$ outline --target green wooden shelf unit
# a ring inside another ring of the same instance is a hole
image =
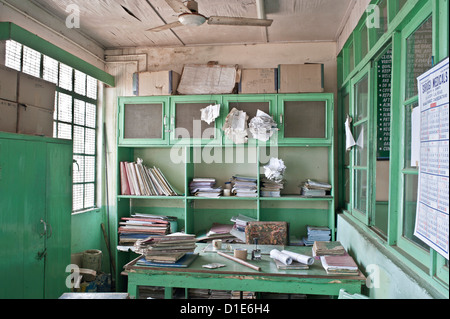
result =
[[[144,213],[177,217],[179,231],[194,234],[206,233],[214,222],[231,224],[230,218],[241,214],[263,221],[285,221],[289,223],[289,237],[300,239],[307,236],[306,225],[327,226],[332,230],[332,239],[335,240],[334,157],[333,117],[334,111],[334,95],[327,93],[299,94],[207,95],[124,97],[118,98],[117,175],[117,214],[115,222],[117,227],[120,219],[134,213]],[[264,173],[264,167],[272,157],[282,159],[286,165],[284,188],[281,192],[281,197],[262,197],[258,191],[257,197],[229,197],[209,198],[192,196],[189,192],[189,182],[195,177],[215,177],[217,186],[222,186],[235,175],[251,176],[257,179],[258,190]],[[178,192],[179,196],[139,196],[121,195],[120,182],[120,161],[134,162],[141,157],[144,165],[159,168],[171,184]],[[250,132],[247,144],[236,145],[226,137],[222,128],[229,113],[233,108],[246,111],[249,122],[260,110],[270,115],[276,121],[278,129],[266,143],[252,138]],[[333,187],[330,196],[315,198],[300,196],[300,187],[309,178],[329,183]],[[116,277],[118,288],[125,289],[124,279],[120,272],[124,265],[137,256],[133,253],[117,250],[116,255],[118,273]],[[221,104],[220,116],[210,125],[201,120],[201,109],[212,104]]]

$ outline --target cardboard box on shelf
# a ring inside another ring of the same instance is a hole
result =
[[[169,71],[141,72],[133,74],[133,89],[134,95],[141,96],[170,95],[176,94],[177,89],[180,79],[180,74],[179,74],[171,70]]]
[[[17,113],[18,115],[17,103],[4,100],[0,100],[0,131],[4,132],[15,133],[17,132]]]
[[[0,65],[0,99],[6,100],[8,101],[17,102],[17,87],[18,75],[20,73],[15,70],[2,65]]]
[[[273,68],[258,68],[254,69],[243,69],[241,75],[241,79],[239,87],[239,93],[244,94],[270,94],[278,92],[278,73],[277,69]]]
[[[278,93],[319,93],[324,92],[324,64],[281,64],[278,68],[278,84],[279,86]]]
[[[234,65],[222,65],[209,63],[205,65],[185,65],[178,88],[178,93],[183,95],[208,94],[231,94],[235,89],[236,85],[240,80],[240,72],[238,72],[238,66]]]
[[[37,107],[30,105],[23,104],[19,104],[18,107],[19,111],[18,114],[18,118],[17,133],[22,134],[44,136],[49,137],[53,137],[53,111],[45,108]]]
[[[53,112],[54,108],[55,101],[56,85],[53,83],[28,75],[29,74],[19,73],[18,99],[18,103],[46,109]]]

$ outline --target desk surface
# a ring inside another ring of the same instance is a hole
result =
[[[135,264],[140,257],[125,265],[125,270],[129,273],[169,273],[173,274],[178,273],[194,273],[212,275],[212,274],[221,275],[235,275],[281,277],[314,278],[337,279],[364,281],[367,280],[360,271],[358,276],[350,275],[331,275],[327,274],[319,259],[314,259],[314,264],[310,266],[307,270],[292,269],[286,270],[282,269],[278,269],[272,258],[266,253],[268,249],[264,247],[260,247],[263,253],[261,261],[251,261],[251,252],[255,245],[239,245],[239,247],[246,246],[248,254],[247,262],[257,266],[261,267],[261,271],[257,271],[221,256],[215,252],[208,249],[208,244],[198,244],[195,253],[200,254],[188,268],[156,267],[139,266]],[[289,246],[284,249],[304,255],[312,256],[312,251],[311,247]],[[212,263],[220,263],[225,265],[225,267],[210,269],[201,266]],[[220,251],[233,255],[231,251],[223,250]]]

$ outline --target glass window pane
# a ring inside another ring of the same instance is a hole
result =
[[[365,75],[355,86],[355,114],[354,118],[355,122],[360,120],[366,118],[368,113],[368,84],[369,78],[368,80],[368,75]]]
[[[356,144],[355,149],[355,166],[363,166],[363,167],[367,166],[368,160],[368,141],[367,122],[366,122],[354,127],[354,135]]]
[[[94,182],[95,180],[95,157],[91,156],[86,156],[85,158],[84,156],[85,162],[85,182]]]
[[[353,42],[349,45],[348,50],[348,55],[349,69],[349,73],[352,72],[355,66],[354,55],[354,47]]]
[[[80,210],[84,208],[84,199],[83,201],[84,195],[84,184],[77,184],[73,185],[73,210],[75,211]]]
[[[95,193],[94,184],[85,184],[85,193],[84,204],[84,208],[89,208],[94,207],[94,203]]]
[[[414,231],[416,219],[417,198],[418,180],[418,175],[409,175],[404,175],[404,189],[403,210],[404,214],[403,219],[403,237],[404,237],[412,242],[425,249],[428,249],[428,246],[414,235]]]
[[[74,91],[78,94],[82,95],[86,95],[86,74],[77,70],[75,70],[75,78]]]
[[[43,79],[52,83],[57,84],[58,82],[58,70],[59,62],[47,56],[43,56]]]
[[[163,104],[126,104],[124,107],[124,138],[162,138],[163,120],[162,121],[163,111]]]
[[[25,46],[23,48],[23,61],[22,72],[39,78],[40,76],[41,57],[42,57],[41,53]]]
[[[7,40],[6,43],[6,47],[5,66],[14,69],[18,71],[21,71],[22,51],[22,44],[12,40]]]
[[[213,121],[209,126],[205,121],[201,121],[201,110],[212,104],[216,104],[213,102],[209,102],[207,103],[177,103],[175,107],[175,127],[176,129],[175,134],[176,138],[180,138],[213,139],[215,135],[215,124]]]
[[[430,16],[420,27],[407,38],[406,43],[406,100],[417,95],[417,77],[424,73],[432,67],[432,46],[433,42],[432,31],[432,17]]]
[[[85,154],[91,155],[95,155],[96,151],[95,147],[96,145],[96,134],[95,129],[91,129],[87,128],[85,130]]]
[[[73,182],[76,183],[83,183],[84,181],[84,177],[85,165],[84,156],[80,155],[74,155],[73,157],[76,162],[73,165]]]
[[[59,84],[59,88],[60,87],[66,90],[71,91],[73,90],[73,69],[70,67],[61,63],[60,66]]]
[[[78,154],[83,153],[84,153],[85,135],[85,129],[83,128],[84,127],[74,126],[74,130],[73,147],[73,152]]]
[[[388,27],[387,1],[385,0],[381,0],[378,5],[380,18],[379,23],[379,27],[376,29],[375,36],[376,37],[375,44],[381,36],[387,31]]]
[[[366,24],[364,24],[360,31],[360,44],[361,48],[360,53],[360,60],[361,60],[367,55],[368,51],[368,30]]]
[[[87,97],[91,98],[92,99],[97,99],[97,87],[98,83],[96,79],[92,77],[88,76],[87,77],[87,91],[86,93]]]
[[[88,103],[86,103],[85,118],[86,123],[84,124],[88,127],[92,128],[96,128],[96,105]]]
[[[412,135],[412,121],[411,123],[412,117],[411,119],[413,109],[417,107],[418,103],[416,101],[416,103],[408,105],[405,108],[405,121],[404,128],[405,126],[404,135],[405,139],[404,140],[404,168],[412,168],[411,161],[411,157]],[[414,168],[416,167],[415,165]]]
[[[74,124],[83,125],[85,125],[85,102],[75,99],[74,102]]]
[[[326,138],[326,103],[322,101],[286,101],[284,104],[284,138]]]
[[[365,170],[355,170],[354,172],[355,176],[354,193],[354,208],[358,209],[362,213],[366,214],[366,207],[368,198],[367,195],[368,191],[367,186],[367,171]]]
[[[58,123],[58,138],[62,139],[66,139],[71,140],[72,138],[72,127],[70,124]]]
[[[71,123],[72,121],[72,97],[69,95],[61,93],[59,93],[58,96],[58,120]]]

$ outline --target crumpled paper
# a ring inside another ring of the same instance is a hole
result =
[[[264,168],[265,175],[267,179],[279,182],[283,180],[283,175],[285,171],[286,167],[283,160],[276,158],[271,158],[269,162]]]
[[[201,109],[201,120],[204,121],[209,125],[213,122],[215,121],[215,119],[219,117],[220,113],[220,104],[215,104],[217,105],[211,105],[203,109]]]
[[[248,117],[246,112],[238,110],[235,108],[233,108],[227,117],[224,125],[223,130],[228,139],[232,140],[236,144],[245,144],[248,140],[248,134],[247,125]]]
[[[250,121],[249,126],[249,130],[253,137],[254,138],[264,142],[268,141],[271,137],[276,129],[277,125],[273,118],[264,112],[258,109],[256,116]]]

